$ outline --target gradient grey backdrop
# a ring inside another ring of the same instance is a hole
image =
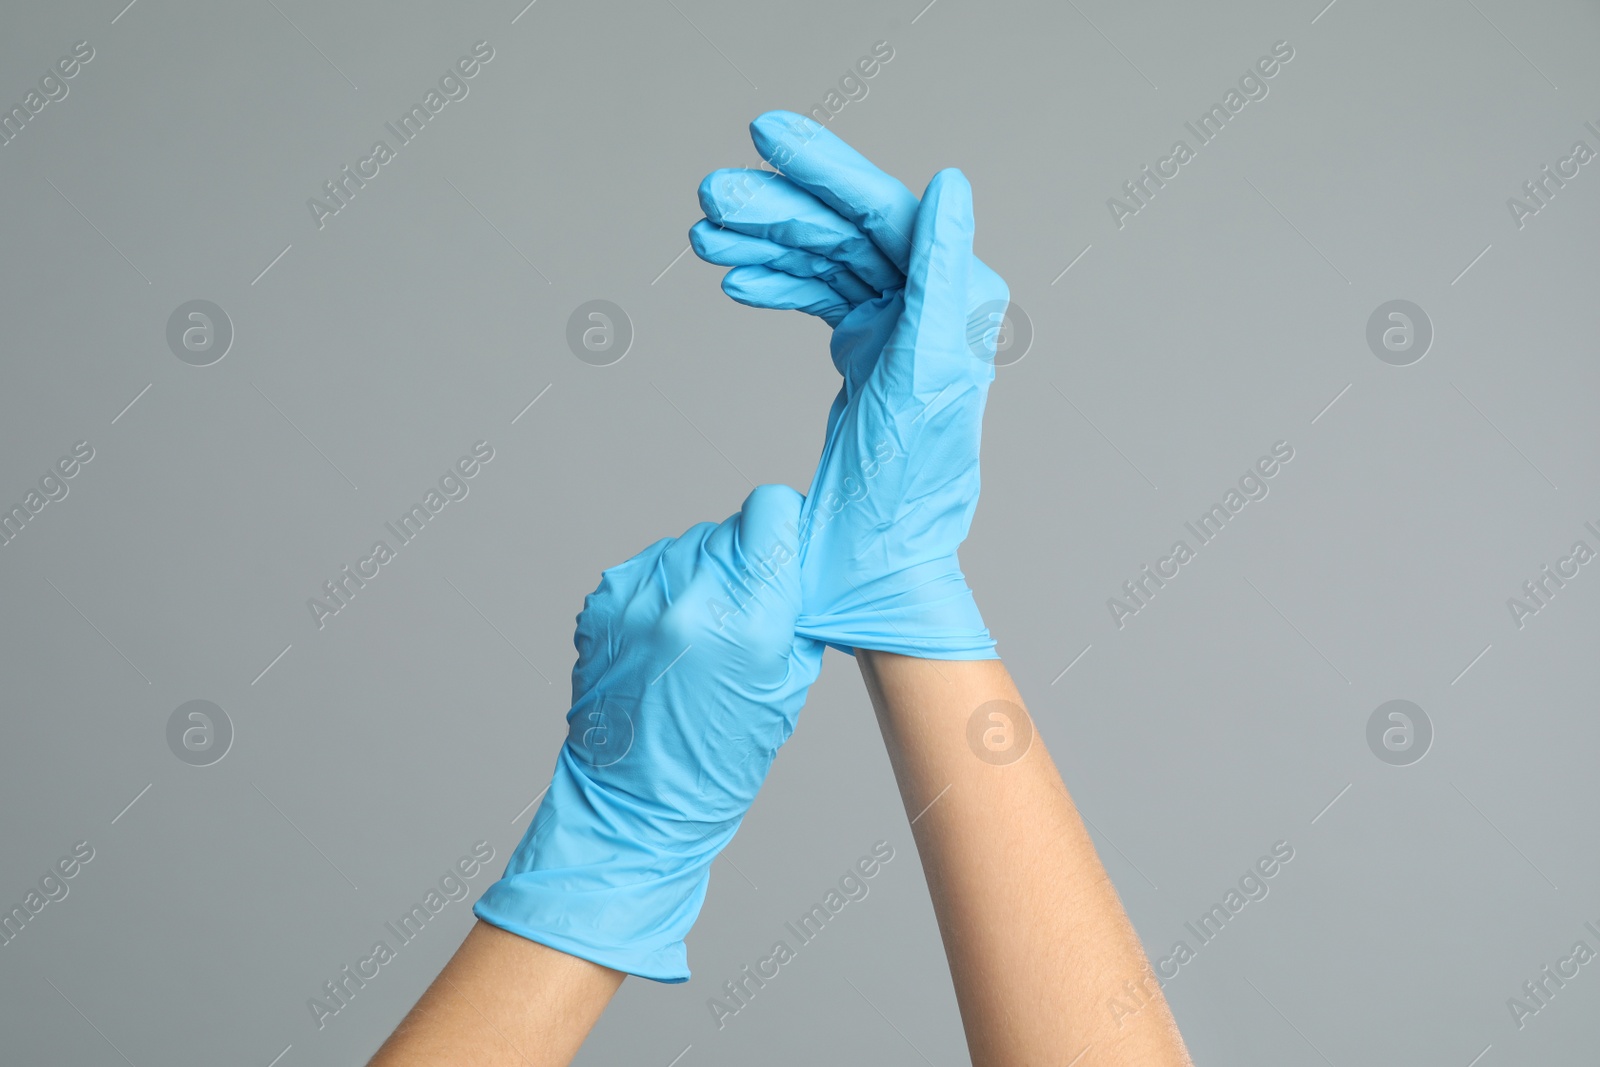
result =
[[[1183,4],[898,2],[753,5],[722,0],[350,3],[69,0],[0,16],[0,104],[13,105],[80,39],[95,56],[0,154],[4,225],[0,501],[8,508],[81,439],[96,456],[0,555],[4,664],[0,903],[8,910],[79,840],[95,856],[0,954],[1,1059],[16,1064],[352,1064],[371,1054],[470,926],[469,902],[454,903],[320,1031],[306,1004],[480,838],[508,856],[563,737],[573,618],[601,570],[657,538],[735,510],[754,480],[807,484],[836,380],[818,321],[735,306],[685,245],[704,173],[756,161],[745,123],[770,107],[810,110],[878,40],[895,55],[831,127],[913,187],[957,164],[976,187],[980,254],[1004,275],[1037,333],[1026,359],[1000,371],[987,412],[983,502],[962,561],[1148,950],[1157,959],[1279,839],[1296,857],[1166,989],[1198,1062],[1239,1064],[1544,1065],[1592,1060],[1600,1029],[1600,970],[1588,965],[1519,1031],[1505,1002],[1600,922],[1600,864],[1593,847],[1600,571],[1589,565],[1519,630],[1505,602],[1600,521],[1594,426],[1600,174],[1591,163],[1519,230],[1505,202],[1600,124],[1599,12],[1578,0]],[[966,1063],[954,998],[904,814],[854,664],[832,655],[794,736],[713,881],[682,987],[628,981],[579,1058],[584,1064]],[[1296,450],[1270,489],[1120,631],[1105,604],[1279,439]],[[480,439],[496,457],[397,560],[319,632],[305,604]],[[705,1004],[880,838],[897,858],[721,1032]],[[319,231],[306,204],[481,39],[495,56],[413,143]],[[1105,205],[1281,39],[1296,58],[1121,230]],[[624,307],[637,335],[625,360],[598,369],[567,349],[568,314],[597,297]],[[1437,732],[1422,762],[1391,767],[1367,747],[1367,718],[1387,699],[1415,700]],[[1368,350],[1367,317],[1397,297],[1422,306],[1437,333],[1426,359],[1396,368]],[[226,359],[195,368],[167,348],[167,317],[194,298],[220,304],[236,331]],[[237,734],[222,762],[194,768],[168,750],[167,718],[195,698],[221,705]]]

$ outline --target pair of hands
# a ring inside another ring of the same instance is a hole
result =
[[[824,646],[877,649],[930,659],[994,659],[992,642],[956,560],[978,500],[981,419],[1008,292],[1002,280],[973,256],[972,190],[956,169],[937,173],[920,199],[810,118],[772,111],[750,125],[756,149],[782,173],[738,169],[713,171],[699,187],[705,217],[689,234],[700,258],[730,267],[722,289],[741,304],[808,311],[833,327],[830,352],[844,383],[829,412],[823,454],[806,497],[781,484],[757,487],[739,512],[719,524],[701,523],[606,571],[578,619],[569,730],[549,790],[502,877],[475,906],[479,918],[511,932],[613,969],[671,983],[689,978],[684,938],[699,913],[714,858],[734,835],[819,673]]]

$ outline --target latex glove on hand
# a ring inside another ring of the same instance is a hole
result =
[[[804,310],[834,326],[829,350],[844,382],[830,412],[822,456],[802,511],[800,537],[802,604],[796,632],[847,651],[861,647],[935,659],[995,659],[994,646],[959,566],[957,549],[967,535],[978,498],[981,424],[998,332],[1010,295],[1004,282],[972,254],[973,224],[970,186],[958,170],[940,171],[920,199],[819,124],[791,112],[770,112],[750,125],[756,148],[784,174],[738,169],[713,172],[699,187],[706,218],[691,229],[691,244],[702,259],[731,267],[722,289],[750,306]]]
[[[548,791],[501,879],[489,887],[474,909],[478,917],[502,929],[616,970],[664,982],[684,982],[689,976],[684,940],[703,903],[712,862],[738,828],[781,746],[791,734],[822,657],[822,645],[794,634],[801,593],[796,537],[802,498],[786,485],[754,489],[740,512],[720,524],[702,523],[606,571],[578,618],[570,727]]]

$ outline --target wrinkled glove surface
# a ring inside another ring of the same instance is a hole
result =
[[[578,618],[569,729],[548,791],[505,871],[474,907],[479,918],[505,930],[611,968],[664,982],[683,982],[689,977],[684,939],[704,901],[711,863],[734,834],[795,722],[821,661],[822,645],[794,633],[801,597],[796,535],[802,498],[786,485],[753,490],[740,512],[720,524],[704,523],[654,545],[605,573]]]

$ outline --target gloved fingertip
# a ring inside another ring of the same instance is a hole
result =
[[[703,218],[695,223],[688,232],[691,247],[698,257],[709,260],[713,254],[718,243],[716,239],[720,231],[718,227],[708,219]]]
[[[757,117],[750,125],[751,139],[759,154],[780,169],[793,158],[794,153],[806,146],[823,131],[823,126],[807,116],[784,110],[774,110]]]
[[[721,220],[716,195],[716,180],[723,171],[719,169],[707,174],[697,188],[697,200],[707,219],[715,223]]]
[[[738,266],[728,271],[722,279],[721,288],[725,294],[737,302],[750,306],[761,307],[760,288],[770,274],[763,268],[747,266]]]
[[[785,124],[797,121],[803,123],[814,122],[806,116],[786,109],[772,109],[756,117],[751,123],[751,128],[766,127],[776,124]]]
[[[753,168],[721,168],[706,175],[697,190],[697,199],[707,218],[720,225],[757,199],[767,185],[780,176]]]
[[[791,559],[798,553],[800,516],[804,497],[789,485],[779,483],[756,486],[747,497],[740,512],[738,539],[742,550],[768,560]]]
[[[790,485],[779,483],[756,486],[747,497],[741,510],[741,529],[746,532],[771,533],[790,533],[790,528],[797,529],[804,497]]]
[[[749,128],[752,138],[758,149],[762,147],[763,139],[769,143],[780,139],[791,131],[803,132],[809,135],[823,128],[816,121],[804,115],[783,109],[774,109],[758,116],[750,123]]]
[[[936,224],[941,236],[957,237],[973,232],[972,188],[968,180],[959,168],[946,168],[937,172],[926,188],[923,199],[927,201],[931,198],[935,209]]]

